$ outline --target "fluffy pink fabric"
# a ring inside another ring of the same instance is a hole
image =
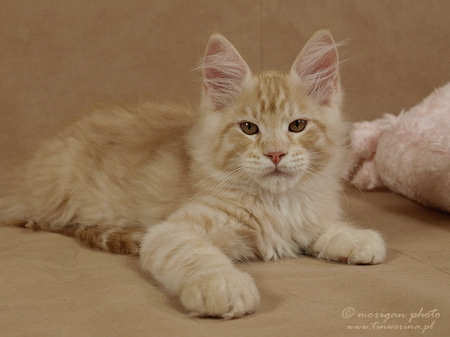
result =
[[[351,132],[352,166],[349,173],[349,177],[353,184],[362,189],[368,190],[381,187],[386,187],[426,206],[450,212],[450,82],[444,86],[436,90],[419,104],[408,111],[401,112],[399,116],[388,114],[377,120],[355,123]]]

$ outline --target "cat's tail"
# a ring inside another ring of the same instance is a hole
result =
[[[85,225],[77,223],[72,223],[59,227],[54,227],[45,222],[32,220],[27,222],[23,227],[29,228],[35,230],[41,230],[61,234],[75,238],[92,248],[107,251],[113,253],[133,255],[139,255],[140,246],[141,240],[146,230],[144,226],[138,224],[122,226],[94,225]]]
[[[27,213],[27,207],[19,202],[15,197],[5,197],[0,199],[0,226],[3,227],[7,226],[14,227],[21,227],[25,225],[27,221],[26,219]]]
[[[141,240],[146,231],[145,225],[137,224],[129,224],[121,226],[98,224],[84,224],[73,221],[63,225],[56,225],[44,220],[36,220],[26,206],[13,197],[0,199],[0,226],[20,227],[32,229],[38,231],[45,231],[62,234],[68,236],[73,237],[92,248],[120,254],[139,255],[140,246]]]

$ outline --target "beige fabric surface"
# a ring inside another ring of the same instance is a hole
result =
[[[257,313],[240,319],[229,321],[189,318],[176,299],[166,296],[149,276],[142,273],[135,258],[90,250],[72,239],[56,234],[13,228],[0,228],[0,310],[0,335],[7,336],[362,336],[361,331],[350,328],[364,329],[364,336],[448,336],[450,332],[449,319],[450,307],[449,296],[450,266],[448,262],[449,215],[424,208],[390,192],[361,193],[350,188],[346,206],[349,214],[361,227],[380,229],[388,241],[388,257],[385,264],[373,266],[352,266],[305,257],[266,263],[243,263],[239,267],[252,274],[261,293],[262,303]]]
[[[100,0],[96,1],[17,0],[1,2],[0,10],[0,196],[7,193],[11,172],[18,163],[35,150],[41,140],[88,107],[86,101],[93,98],[130,99],[137,97],[182,98],[195,103],[198,99],[198,72],[192,71],[198,63],[210,33],[220,31],[235,45],[254,70],[271,69],[288,70],[305,41],[319,28],[329,27],[338,41],[349,40],[341,49],[343,87],[346,93],[345,110],[350,121],[379,118],[385,112],[396,114],[417,104],[434,89],[450,81],[450,2],[443,0],[349,1],[319,0],[178,1]],[[0,336],[389,336],[450,336],[450,215],[425,208],[388,191],[363,193],[348,187],[344,207],[358,226],[378,229],[385,236],[389,249],[386,263],[375,266],[351,266],[303,257],[278,262],[241,264],[240,268],[252,274],[261,292],[262,304],[255,314],[233,321],[189,318],[176,300],[167,296],[151,278],[141,272],[136,259],[87,249],[76,241],[60,235],[14,228],[0,228]],[[350,328],[365,328],[364,333]]]

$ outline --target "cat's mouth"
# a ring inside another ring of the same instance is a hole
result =
[[[273,193],[280,193],[285,191],[293,187],[297,180],[297,176],[295,173],[291,172],[278,168],[273,168],[273,169],[260,176],[258,180],[262,187],[269,190]]]
[[[285,177],[289,176],[289,174],[285,172],[284,172],[277,167],[275,169],[266,175],[266,177]]]

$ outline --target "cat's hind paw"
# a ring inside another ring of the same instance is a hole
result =
[[[383,262],[386,257],[386,250],[384,241],[378,232],[368,229],[347,228],[338,230],[330,230],[318,238],[313,247],[317,257],[334,261],[345,262],[349,264],[378,264]]]
[[[234,268],[225,270],[210,272],[201,275],[197,275],[190,280],[187,279],[181,290],[180,299],[185,308],[191,312],[191,316],[208,317],[220,317],[226,319],[238,318],[254,312],[259,304],[260,300],[259,293],[252,278],[247,274]]]

